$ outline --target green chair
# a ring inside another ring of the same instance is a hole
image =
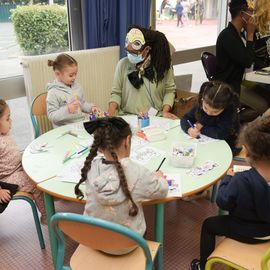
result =
[[[208,258],[206,265],[206,270],[211,270],[213,265],[217,263],[225,265],[226,270],[232,269],[243,270],[250,270],[248,269],[257,270],[270,270],[270,241],[265,243],[259,244],[245,244],[229,238],[225,238],[215,249],[212,253]]]
[[[160,245],[158,242],[147,241],[140,235],[127,227],[104,220],[92,217],[71,213],[57,213],[51,218],[50,225],[53,233],[56,234],[58,247],[57,249],[56,270],[88,270],[92,269],[107,270],[121,269],[130,270],[140,270],[141,269],[152,270],[153,261],[159,249]],[[70,266],[64,266],[65,235],[80,244],[70,259]],[[110,255],[98,250],[107,250],[114,251],[123,249],[131,248],[135,246],[139,246],[129,253],[124,255]]]
[[[46,101],[47,93],[42,93],[37,96],[36,96],[32,102],[30,110],[30,115],[32,123],[34,128],[35,138],[36,138],[42,134],[45,133],[53,128],[52,124],[49,120],[47,116]]]
[[[37,232],[40,245],[41,249],[45,249],[45,245],[43,236],[40,223],[38,214],[37,210],[36,205],[31,195],[32,194],[30,194],[26,192],[22,192],[18,191],[12,198],[12,200],[22,200],[26,201],[30,204],[32,211],[34,219]]]

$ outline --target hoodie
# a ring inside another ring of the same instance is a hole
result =
[[[105,163],[103,158],[95,158],[92,162],[90,171],[88,173],[86,183],[86,198],[85,215],[93,216],[123,225],[132,229],[139,233],[140,235],[144,235],[146,229],[146,225],[142,207],[142,202],[146,200],[155,199],[161,199],[167,197],[168,187],[167,181],[164,178],[156,176],[144,167],[134,162],[129,158],[125,158],[120,161],[126,177],[129,190],[134,201],[138,207],[138,213],[135,217],[129,216],[129,207],[131,204],[125,195],[121,187],[118,175],[114,164]]]
[[[83,95],[81,88],[79,84],[75,83],[70,87],[61,82],[55,80],[47,84],[46,89],[48,92],[46,103],[47,107],[47,114],[49,119],[53,124],[54,127],[65,125],[71,123],[82,121],[85,119],[85,113],[90,113],[91,108],[95,104],[90,104],[85,101]],[[81,104],[81,110],[75,113],[69,113],[67,105],[73,100],[76,95]]]

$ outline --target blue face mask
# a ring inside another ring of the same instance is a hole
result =
[[[144,61],[144,59],[141,54],[138,55],[127,52],[127,56],[129,60],[132,64],[137,64],[143,61]]]

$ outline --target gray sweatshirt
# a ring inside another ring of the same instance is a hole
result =
[[[48,92],[46,104],[47,104],[47,114],[49,119],[53,124],[54,127],[56,127],[67,124],[82,121],[85,119],[85,113],[90,113],[91,108],[95,104],[90,104],[85,101],[83,95],[81,88],[79,84],[75,83],[70,87],[61,82],[55,80],[47,84],[46,89]],[[81,104],[81,110],[75,113],[69,113],[67,104],[73,100],[76,95]]]
[[[125,173],[131,195],[139,210],[137,215],[133,217],[129,216],[129,208],[130,202],[126,197],[120,185],[118,174],[113,164],[105,164],[103,158],[97,158],[92,161],[91,169],[88,173],[86,183],[86,202],[84,215],[87,215],[96,217],[114,222],[130,228],[142,235],[145,233],[146,225],[142,207],[142,202],[146,200],[155,199],[161,199],[167,197],[168,187],[167,181],[164,178],[156,176],[143,166],[134,162],[129,158],[125,158],[120,161]]]

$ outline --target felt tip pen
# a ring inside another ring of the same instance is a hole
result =
[[[159,171],[166,158],[165,156],[156,170],[157,171]]]
[[[187,120],[188,123],[191,128],[195,128],[197,127],[193,124],[192,124],[190,120]],[[199,135],[195,138],[199,139],[200,137],[200,135]]]
[[[195,128],[195,127],[191,122],[190,120],[187,120],[187,122],[191,128]]]
[[[88,151],[88,147],[84,147],[83,149],[77,152],[77,154],[80,154],[86,151],[87,149]]]

